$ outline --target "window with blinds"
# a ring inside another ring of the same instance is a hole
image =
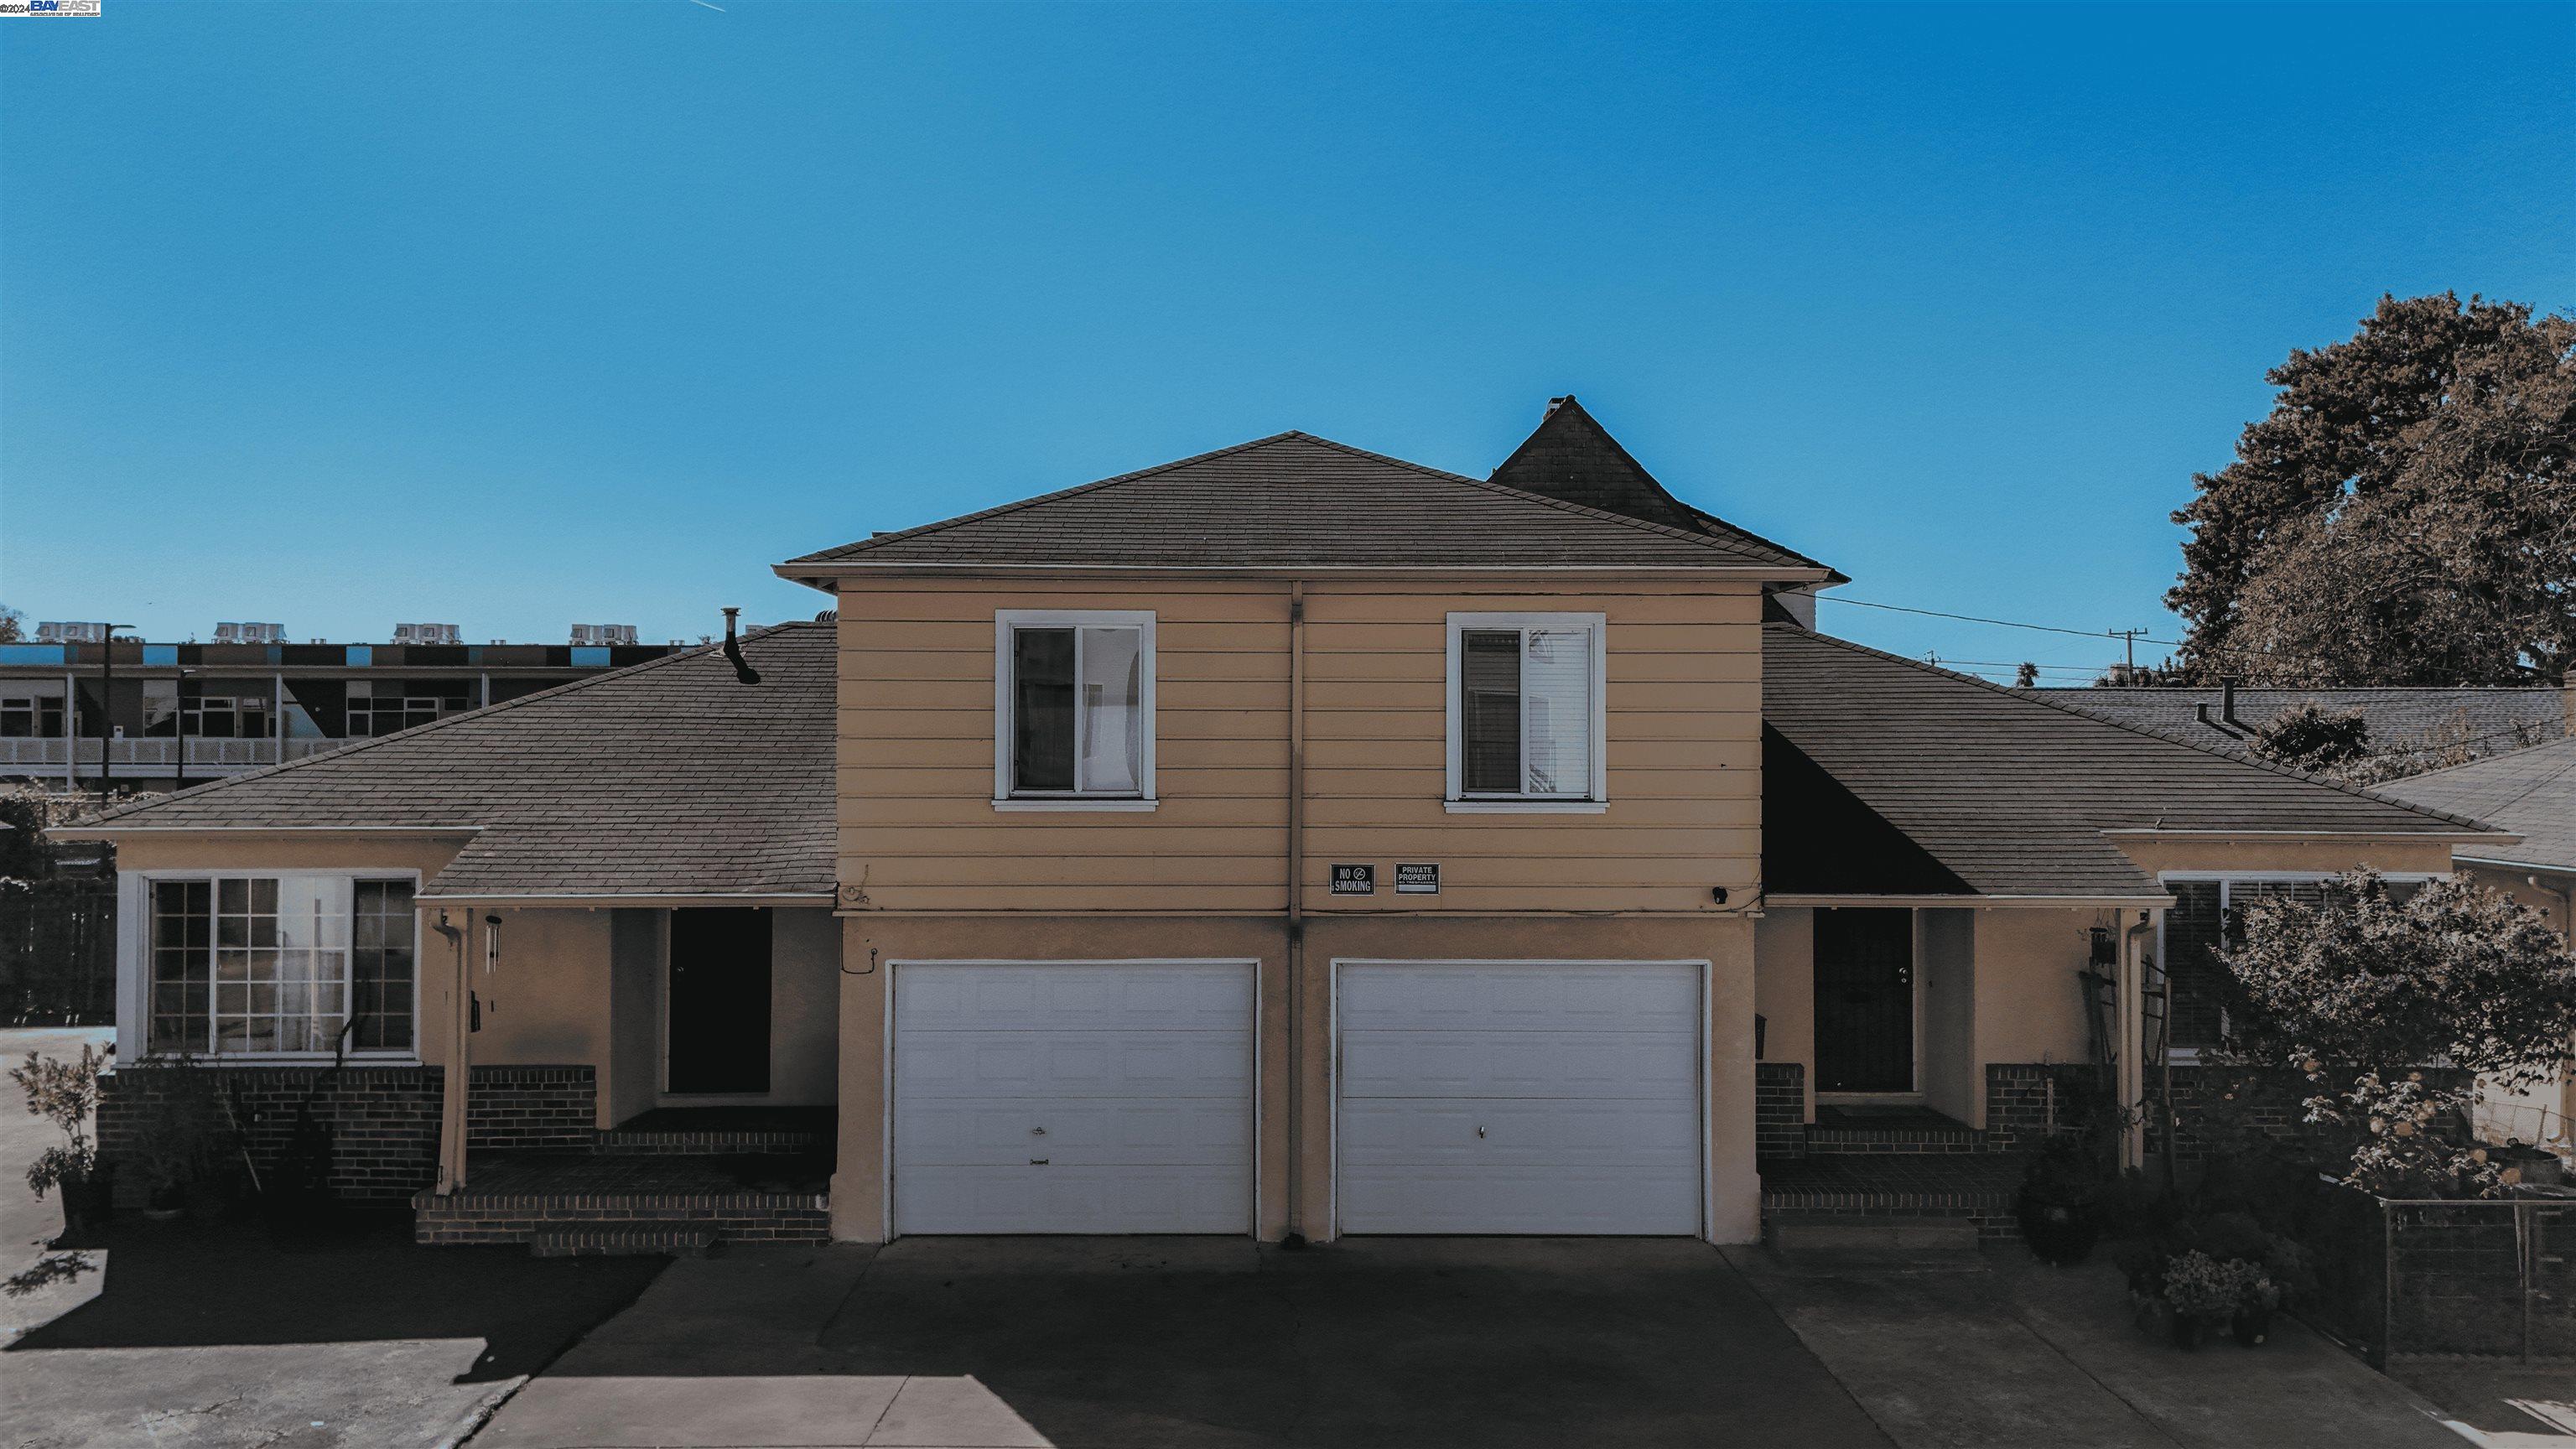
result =
[[[1604,773],[1601,758],[1602,625],[1598,616],[1540,615],[1520,616],[1452,615],[1450,645],[1452,716],[1450,798],[1454,801],[1592,801],[1602,798]]]
[[[2224,1035],[2231,980],[2219,954],[2224,947],[2243,940],[2245,908],[2261,899],[2288,899],[2312,904],[2324,900],[2324,878],[2292,880],[2258,879],[2184,880],[2165,883],[2177,902],[2164,915],[2163,955],[2168,987],[2169,1037],[2171,1047],[2195,1049],[2219,1045]],[[2401,902],[2422,886],[2419,880],[2388,880],[2388,896]]]

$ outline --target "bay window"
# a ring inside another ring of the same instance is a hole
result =
[[[1153,800],[1154,616],[1142,611],[1025,611],[997,613],[995,803],[1005,808],[1149,808]]]
[[[1449,701],[1448,801],[1454,809],[1597,809],[1607,796],[1603,748],[1604,618],[1597,614],[1450,614],[1448,653]]]
[[[199,878],[159,878],[146,881],[146,1045],[149,1052],[236,1056],[310,1056],[348,1053],[409,1055],[414,1050],[417,989],[417,945],[412,880],[332,875],[221,875]]]

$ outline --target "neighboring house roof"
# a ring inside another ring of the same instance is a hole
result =
[[[1737,569],[1783,578],[1809,578],[1816,568],[1748,535],[1652,523],[1378,455],[1299,432],[1289,432],[1028,500],[827,550],[777,566],[781,575],[811,583],[849,567],[1286,569],[1293,568],[1652,568]]]
[[[1824,569],[1819,562],[1729,523],[1676,498],[1570,395],[1552,399],[1539,427],[1490,475],[1489,481],[1533,493],[1715,538],[1769,561]],[[1849,582],[1844,576],[1831,570],[1830,583]]]
[[[332,751],[108,811],[66,829],[473,829],[471,841],[423,892],[440,896],[725,895],[830,895],[834,887],[834,626],[812,621],[747,634],[741,648],[761,680],[740,682],[719,646],[695,649]]]
[[[2497,851],[2497,859],[2576,872],[2576,736],[2380,785],[2378,790],[2422,805],[2476,817],[2524,836],[2521,842]]]
[[[2486,828],[2466,816],[2432,811],[2078,712],[2047,692],[2007,689],[1783,623],[1765,625],[1763,708],[1766,723],[1764,889],[1771,895],[1834,894],[2076,896],[2156,894],[2159,886],[2102,832],[2140,830],[2462,835]]]
[[[2571,703],[2565,691],[2546,687],[2483,687],[2239,688],[2235,695],[2235,725],[2224,723],[2224,690],[2198,687],[2076,688],[2059,687],[2024,691],[2117,722],[2149,728],[2216,749],[2244,752],[2254,731],[2300,705],[2313,703],[2330,716],[2360,710],[2366,723],[2369,747],[2375,753],[2464,747],[2479,755],[2515,749],[2568,734]],[[2203,705],[2211,721],[2205,724],[2198,718]]]

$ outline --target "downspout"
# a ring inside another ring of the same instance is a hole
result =
[[[2146,960],[2141,935],[2155,929],[2156,911],[2140,911],[2139,920],[2124,932],[2120,983],[2121,1047],[2114,1055],[2118,1079],[2114,1085],[2122,1111],[2121,1165],[2123,1170],[2144,1167],[2145,1041],[2143,1002]]]
[[[1287,1027],[1288,1063],[1286,1225],[1285,1244],[1294,1247],[1306,1241],[1303,1205],[1304,1100],[1307,1088],[1304,1051],[1305,967],[1303,907],[1304,811],[1304,583],[1293,579],[1289,587],[1290,676],[1286,862],[1286,963],[1289,1006]]]
[[[472,913],[465,912],[466,927],[451,924],[446,909],[441,909],[432,927],[454,947],[454,972],[446,1069],[443,1075],[439,1165],[436,1192],[443,1197],[461,1190],[466,1182],[466,1149],[468,1048],[471,1026],[471,988],[467,949]]]

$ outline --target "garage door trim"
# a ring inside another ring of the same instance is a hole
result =
[[[886,961],[887,981],[881,1017],[880,1219],[888,1242],[900,1234],[895,1214],[897,999],[904,966],[1027,968],[1072,967],[1183,967],[1228,966],[1248,968],[1252,979],[1251,1059],[1249,1063],[1251,1127],[1249,1155],[1251,1216],[1244,1233],[1257,1237],[1262,1216],[1263,1024],[1263,963],[1258,957],[1210,957],[1130,958],[1114,957],[1048,958],[913,958]]]
[[[1695,1064],[1699,1157],[1700,1239],[1714,1240],[1713,1124],[1710,1117],[1712,1032],[1710,1023],[1713,961],[1708,958],[1442,958],[1334,957],[1329,961],[1327,1027],[1329,1033],[1328,1082],[1331,1142],[1330,1161],[1331,1226],[1334,1237],[1342,1236],[1342,1159],[1343,1051],[1342,968],[1384,966],[1547,969],[1577,971],[1588,968],[1649,966],[1695,969],[1697,979],[1696,1027],[1698,1042]]]

